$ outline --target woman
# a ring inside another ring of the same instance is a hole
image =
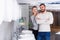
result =
[[[33,26],[32,30],[33,28],[33,33],[36,39],[37,39],[38,27],[37,23],[36,22],[35,18],[38,12],[37,13],[37,8],[38,7],[34,6],[32,8],[32,14],[31,19]]]

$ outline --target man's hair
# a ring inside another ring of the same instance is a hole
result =
[[[43,3],[41,3],[40,6],[45,5],[43,6],[47,6]]]
[[[32,9],[34,8],[38,8],[35,6],[33,6]]]

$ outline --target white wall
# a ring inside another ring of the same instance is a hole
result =
[[[12,33],[13,27],[13,22],[3,22],[0,26],[0,40],[11,40]]]
[[[25,18],[24,19],[26,29],[28,29],[29,17],[29,5],[27,4],[25,5],[20,5],[21,7],[21,16]]]

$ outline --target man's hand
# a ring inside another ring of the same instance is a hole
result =
[[[41,19],[39,18],[35,18],[39,20]]]
[[[48,19],[47,17],[46,22],[49,21],[49,17]]]
[[[46,19],[49,20],[49,18]]]

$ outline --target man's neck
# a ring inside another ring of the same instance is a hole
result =
[[[47,11],[44,11],[40,13],[45,13]]]

